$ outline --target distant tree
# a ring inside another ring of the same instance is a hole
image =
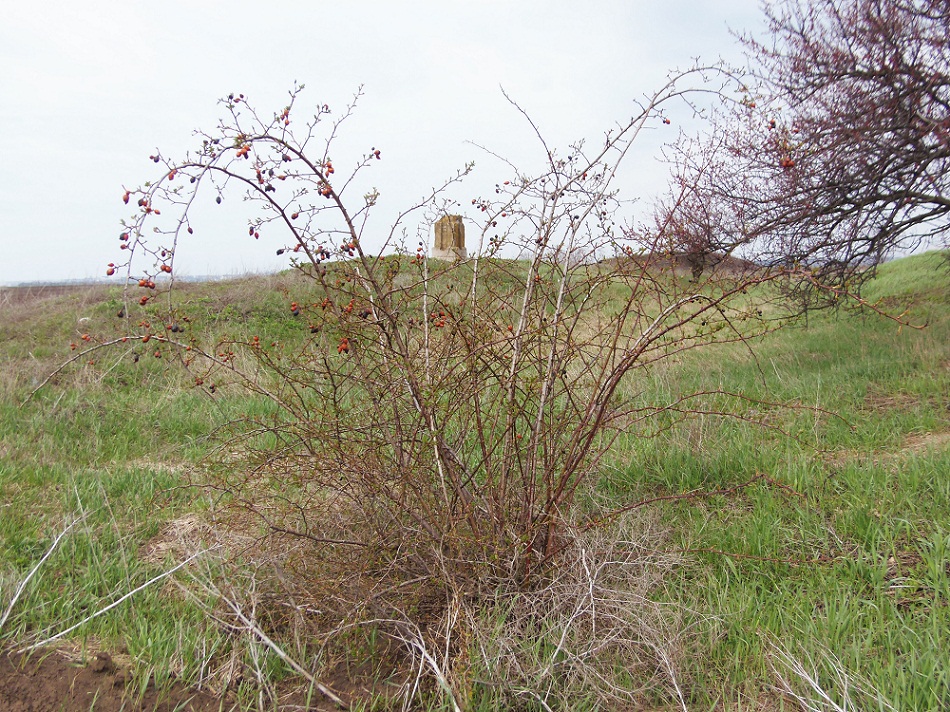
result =
[[[672,192],[665,200],[661,201],[654,217],[654,225],[647,231],[646,235],[655,235],[664,251],[681,260],[689,270],[693,281],[698,281],[707,270],[717,264],[735,241],[731,237],[731,225],[727,215],[720,210],[722,204],[715,201],[707,201],[703,195],[691,186],[680,186],[679,191]]]
[[[720,225],[720,240],[728,250],[743,247],[768,263],[802,263],[820,272],[822,279],[844,284],[897,250],[947,242],[950,200],[950,3],[945,0],[782,0],[763,5],[769,26],[766,39],[743,38],[752,66],[745,99],[721,114],[702,152],[683,143],[678,162],[681,182],[695,183],[708,212],[730,216],[732,223]]]

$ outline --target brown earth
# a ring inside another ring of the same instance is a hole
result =
[[[939,451],[950,446],[950,431],[939,431],[931,433],[916,434],[906,437],[899,448],[892,450],[880,450],[872,452],[864,452],[856,450],[847,450],[829,451],[825,453],[824,458],[825,462],[834,467],[844,467],[853,462],[870,462],[876,464],[892,463],[897,465],[904,458],[925,454],[930,450]]]
[[[23,655],[11,651],[0,651],[0,712],[237,712],[242,709],[231,694],[221,695],[176,684],[157,687],[150,681],[144,692],[131,679],[127,655],[102,652],[81,654],[66,646]],[[374,683],[367,677],[372,665],[352,670],[342,666],[322,681],[351,706],[361,701],[395,699],[402,688],[386,683]],[[339,707],[318,692],[308,692],[307,685],[298,678],[270,690],[265,698],[279,711],[339,712]]]
[[[20,655],[12,652],[0,654],[0,708],[5,712],[121,712],[225,712],[233,707],[230,703],[214,696],[175,685],[160,691],[151,683],[143,694],[129,686],[129,672],[117,665],[108,653],[96,653],[83,664],[55,651],[30,656]]]

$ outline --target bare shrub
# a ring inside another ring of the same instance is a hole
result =
[[[625,708],[645,699],[681,701],[688,680],[681,680],[679,671],[688,636],[675,609],[652,600],[666,573],[678,563],[675,556],[655,553],[667,536],[652,516],[639,512],[620,515],[607,526],[590,529],[576,538],[571,554],[529,591],[512,583],[475,596],[424,581],[412,581],[393,587],[390,579],[355,578],[354,568],[315,555],[321,550],[300,537],[268,537],[265,546],[247,539],[243,548],[232,534],[227,535],[231,556],[192,570],[181,588],[235,637],[237,654],[255,662],[263,647],[275,652],[312,684],[327,688],[325,694],[353,703],[366,688],[392,705],[410,708],[420,693],[437,689],[456,708],[550,709]],[[233,664],[221,667],[208,685],[225,690],[238,671]],[[187,536],[179,541],[183,553],[207,545],[214,533],[199,542]],[[260,679],[265,695],[275,694],[268,680]],[[260,661],[250,665],[251,672],[260,668]]]
[[[370,217],[379,196],[360,181],[382,155],[374,146],[349,168],[329,151],[353,107],[336,119],[325,104],[296,131],[300,88],[274,116],[261,116],[242,95],[225,99],[226,120],[181,162],[155,155],[164,175],[124,197],[138,208],[121,236],[129,263],[109,269],[130,277],[125,313],[134,338],[178,351],[201,389],[234,380],[263,399],[228,431],[206,485],[219,491],[244,530],[259,537],[243,556],[272,572],[273,589],[306,604],[308,636],[344,656],[348,631],[370,629],[399,643],[420,680],[407,690],[440,689],[456,706],[480,686],[551,709],[562,692],[596,701],[629,697],[661,680],[683,701],[676,677],[676,627],[649,602],[650,587],[665,566],[638,548],[644,534],[615,530],[623,501],[600,511],[590,504],[593,476],[619,432],[658,432],[727,393],[675,393],[659,404],[640,396],[655,369],[707,344],[748,341],[795,316],[770,283],[789,278],[790,270],[745,267],[684,275],[667,240],[683,211],[659,210],[656,225],[635,230],[621,224],[613,181],[639,131],[663,118],[663,107],[719,71],[697,69],[677,76],[643,103],[635,117],[593,148],[578,143],[559,153],[539,138],[547,163],[534,177],[509,166],[491,195],[472,198],[473,257],[457,264],[428,259],[425,243],[433,220],[459,206],[451,197],[467,169],[402,214],[370,251]],[[190,228],[190,211],[207,188],[217,203],[234,184],[246,190],[251,237],[280,233],[302,280],[288,287],[284,321],[295,324],[296,338],[286,343],[265,334],[210,343],[176,327],[187,319],[187,306],[173,299],[176,246]],[[417,213],[419,248],[407,247],[403,224]],[[695,185],[677,185],[669,205],[688,206]]]

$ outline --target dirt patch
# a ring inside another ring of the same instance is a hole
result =
[[[140,552],[141,558],[149,563],[160,564],[169,557],[179,560],[183,560],[203,548],[206,541],[213,539],[212,530],[198,514],[190,514],[183,517],[167,522],[156,536],[147,542]]]
[[[881,465],[891,462],[896,462],[911,456],[924,454],[931,450],[938,451],[950,447],[950,431],[918,434],[908,436],[897,450],[865,452],[854,450],[844,450],[829,452],[823,458],[826,464],[839,468],[844,467],[853,462]]]
[[[339,712],[337,705],[310,687],[301,677],[292,677],[259,690],[251,678],[252,671],[245,669],[234,655],[224,665],[231,668],[227,680],[219,679],[199,689],[172,682],[158,688],[150,679],[143,692],[141,680],[133,680],[131,657],[125,653],[95,652],[67,643],[21,656],[11,650],[0,650],[0,712],[239,712],[246,708],[248,697],[256,698],[260,692],[268,702],[267,709],[280,711]],[[321,681],[342,698],[350,709],[373,701],[396,708],[404,688],[397,683],[377,680],[378,670],[371,661],[354,667],[342,663],[321,677]],[[235,689],[246,686],[245,695],[236,695]],[[244,699],[244,706],[236,699],[240,696]]]
[[[131,687],[128,669],[116,663],[107,652],[96,653],[83,664],[73,661],[69,656],[54,651],[30,656],[20,655],[11,652],[0,654],[0,701],[5,712],[90,712],[173,712],[224,712],[233,708],[231,704],[211,695],[176,685],[160,690],[150,683],[144,692]]]
[[[127,467],[131,468],[149,470],[157,473],[170,474],[179,474],[186,471],[188,467],[188,463],[184,461],[166,460],[158,460],[151,458],[140,458],[129,461]]]
[[[912,410],[920,404],[920,398],[906,393],[880,393],[869,389],[864,399],[864,409],[869,411],[878,413],[894,411],[908,412]]]
[[[905,441],[903,451],[913,453],[918,453],[932,449],[937,451],[950,446],[950,432],[939,432],[937,433],[927,433],[908,437]]]

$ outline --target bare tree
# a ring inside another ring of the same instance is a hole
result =
[[[758,259],[770,264],[800,263],[843,285],[896,250],[946,242],[950,199],[950,4],[944,0],[782,0],[762,5],[769,23],[766,39],[743,37],[753,68],[744,100],[723,110],[699,152],[694,142],[675,157],[682,175],[697,185],[704,209],[730,216],[729,227],[720,226],[725,241],[755,253]],[[701,165],[694,161],[699,153],[707,157]]]

